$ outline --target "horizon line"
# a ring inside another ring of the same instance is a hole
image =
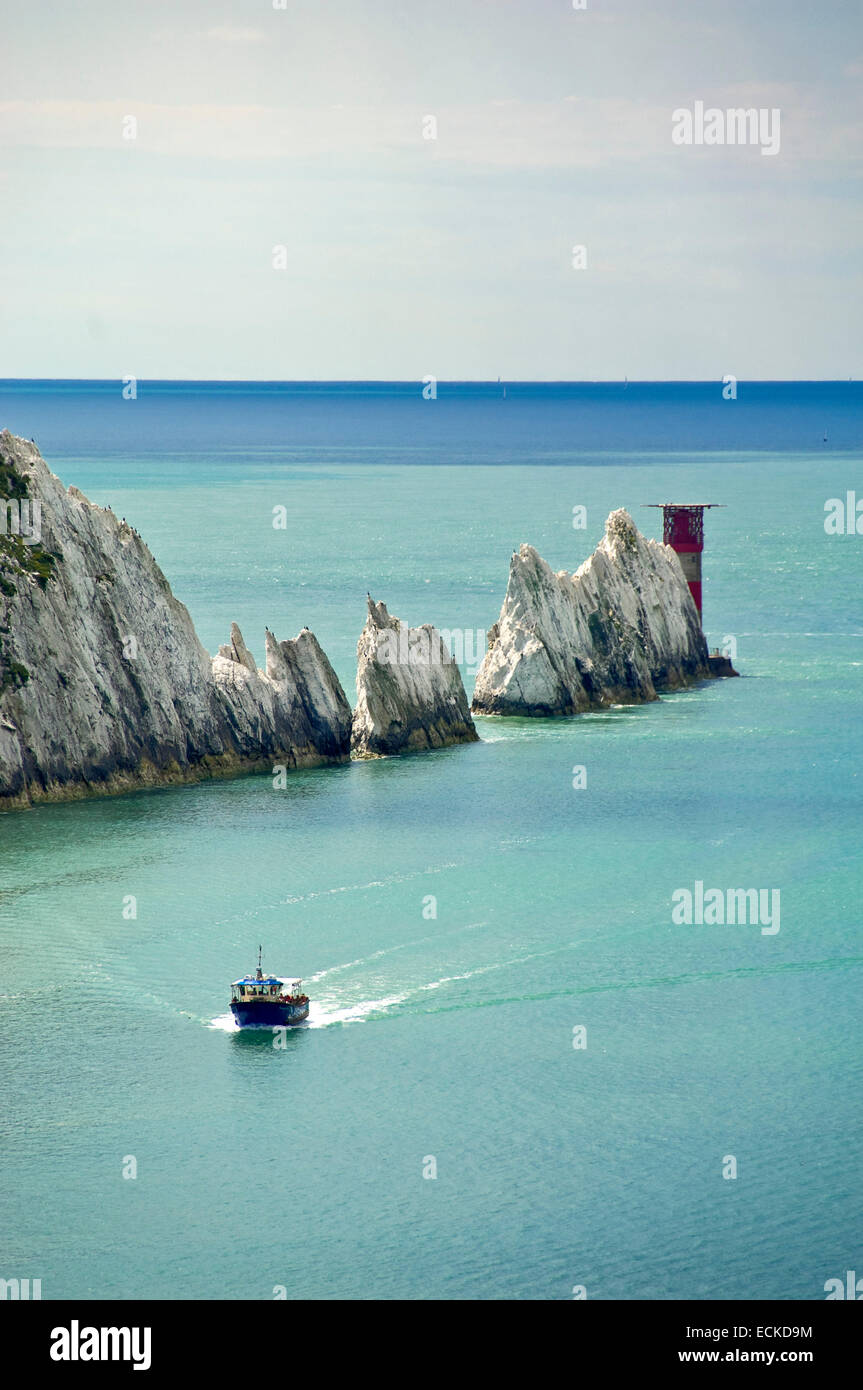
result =
[[[252,385],[388,385],[423,386],[428,378],[416,377],[290,377],[280,378],[258,377],[194,377],[138,375],[130,373],[116,376],[0,377],[0,385],[17,384],[71,383],[110,385],[134,377],[134,381],[159,384],[220,385],[225,384]],[[516,377],[437,377],[431,378],[439,385],[614,385],[625,386],[648,385],[725,385],[724,377],[656,378],[601,377],[597,378]],[[749,377],[735,376],[737,385],[862,384],[863,377]]]

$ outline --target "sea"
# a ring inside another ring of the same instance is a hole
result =
[[[709,645],[731,653],[741,676],[667,694],[660,701],[559,720],[477,718],[478,744],[291,774],[280,787],[268,773],[0,814],[0,1277],[41,1280],[42,1299],[658,1300],[824,1299],[826,1281],[863,1268],[861,1130],[863,539],[853,522],[863,490],[863,386],[855,382],[714,384],[118,382],[0,382],[0,425],[37,442],[52,471],[139,529],[212,653],[237,623],[260,664],[267,626],[282,640],[312,627],[351,699],[367,592],[402,619],[465,634],[462,671],[470,695],[483,634],[500,613],[512,550],[529,541],[555,569],[575,570],[600,541],[608,512],[625,506],[645,534],[661,538],[661,501],[714,503],[705,520],[704,625]],[[228,1009],[230,981],[254,969],[261,945],[265,971],[302,977],[312,1001],[309,1025],[280,1035],[234,1031]],[[680,921],[681,891],[778,892],[774,924]]]

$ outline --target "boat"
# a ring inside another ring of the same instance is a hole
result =
[[[306,1021],[309,1015],[309,999],[302,989],[302,980],[295,977],[264,976],[260,962],[263,948],[259,947],[259,958],[256,973],[234,981],[231,986],[231,1011],[240,1028],[267,1028],[296,1026]]]

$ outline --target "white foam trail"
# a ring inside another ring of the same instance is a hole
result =
[[[407,995],[396,995],[385,998],[361,1002],[341,1009],[329,1010],[325,1004],[310,1002],[309,1026],[315,1028],[325,1027],[337,1023],[361,1022],[375,1013],[382,1012],[403,1002]]]
[[[487,925],[486,920],[461,926],[445,933],[429,935],[382,949],[365,957],[328,967],[304,978],[310,984],[319,982],[328,976],[366,964],[388,955],[430,942],[439,940]]]
[[[207,1025],[211,1029],[229,1033],[239,1031],[239,1027],[232,1013],[228,1013],[212,1019]]]
[[[416,943],[401,943],[395,947],[382,949],[369,956],[326,968],[306,978],[309,983],[317,983],[330,975],[362,965],[398,950],[406,949],[407,945]]]
[[[558,947],[548,952],[541,952],[519,958],[513,961],[496,962],[462,973],[444,977],[406,990],[399,994],[368,1001],[364,1001],[339,1009],[330,1009],[324,1002],[310,1003],[309,1025],[313,1027],[324,1027],[334,1023],[360,1022],[377,1013],[382,1013],[422,993],[434,991],[450,983],[463,981],[549,954],[554,954],[566,947]]]
[[[453,869],[457,869],[465,866],[454,861],[400,875],[392,875],[384,879],[358,884],[348,884],[298,895],[290,895],[273,903],[264,905],[215,922],[213,926],[225,926],[237,922],[256,917],[261,913],[277,910],[288,905],[295,905],[338,894],[364,891],[377,888],[384,888],[410,881],[414,879],[437,874]]]

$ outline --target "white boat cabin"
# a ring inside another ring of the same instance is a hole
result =
[[[267,999],[276,1000],[282,997],[298,997],[302,991],[302,979],[290,977],[265,977],[258,975],[245,977],[232,983],[231,988],[231,1001],[246,1002],[257,999]]]

